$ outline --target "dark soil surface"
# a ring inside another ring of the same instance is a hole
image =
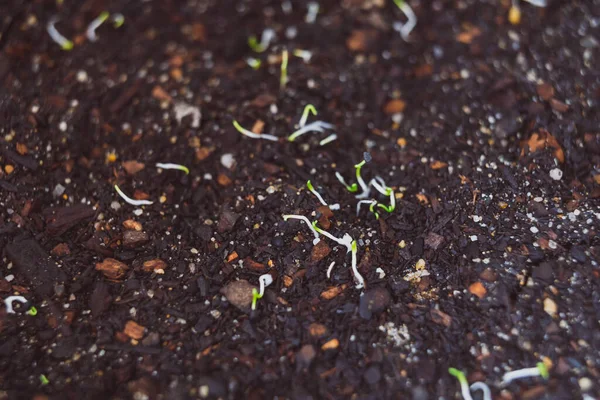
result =
[[[600,242],[597,233],[600,223],[600,1],[552,1],[542,10],[522,1],[520,25],[508,22],[510,1],[410,0],[419,20],[407,43],[392,26],[404,18],[391,0],[322,0],[315,23],[306,23],[307,4],[276,1],[174,0],[5,0],[0,3],[0,296],[21,295],[29,301],[10,314],[0,305],[0,399],[185,399],[189,398],[258,399],[461,399],[459,382],[448,373],[449,366],[464,370],[470,381],[486,381],[496,399],[596,399],[600,391]],[[361,170],[366,180],[380,174],[395,191],[398,207],[378,220],[365,207],[357,218],[355,197],[336,180],[335,171],[353,183],[354,167],[368,150],[373,160]],[[326,238],[314,247],[312,233],[301,220],[283,221],[283,214],[305,215],[338,238],[347,233],[358,241],[358,265],[367,287],[356,289],[346,248]],[[285,141],[309,102],[319,111],[318,118],[336,126],[331,132],[305,134],[294,142]],[[532,378],[501,386],[503,373],[533,366],[542,361],[550,368],[550,379]],[[98,41],[86,40],[85,27],[104,10],[125,15],[125,24],[117,29],[108,21],[97,30]],[[251,34],[260,37],[265,28],[275,29],[276,37],[264,53],[253,53],[246,41]],[[250,308],[251,290],[265,272],[275,278],[253,312]],[[58,16],[57,30],[76,44],[65,52],[47,34],[46,23]],[[231,126],[234,119],[245,127],[282,137],[279,142],[244,137]],[[342,205],[330,214],[306,188],[308,178],[327,201]],[[154,200],[153,205],[130,206],[113,190],[115,183],[132,198]],[[279,89],[282,50],[290,50],[287,86]],[[184,164],[191,173],[155,168],[156,162]],[[192,107],[201,111],[201,121],[175,111]],[[296,48],[313,52],[310,62],[291,55]],[[339,140],[320,147],[319,140],[336,131]],[[245,63],[249,56],[263,61],[256,71]],[[37,316],[24,313],[34,304]]]

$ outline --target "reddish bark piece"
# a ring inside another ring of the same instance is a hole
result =
[[[313,246],[311,253],[311,260],[312,262],[316,262],[320,261],[326,257],[331,253],[331,249],[327,243],[323,240],[322,240],[317,243],[317,245]]]
[[[103,273],[105,277],[111,280],[118,280],[124,277],[125,274],[128,269],[127,265],[115,259],[111,258],[107,258],[100,263],[97,263],[95,269]]]
[[[130,338],[133,339],[140,340],[144,335],[145,327],[135,322],[136,321],[129,320],[126,324],[123,332]]]

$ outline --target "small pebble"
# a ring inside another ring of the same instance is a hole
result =
[[[557,306],[555,302],[551,299],[550,298],[546,298],[543,303],[544,309],[544,311],[548,314],[553,317],[555,317],[557,313]]]
[[[230,153],[226,153],[221,156],[220,161],[223,166],[228,169],[231,169],[233,166],[235,162],[235,160],[232,154]]]
[[[562,170],[558,168],[553,168],[555,169],[550,170],[549,174],[552,179],[557,181],[561,180],[562,176],[563,176],[563,172]]]
[[[578,383],[582,392],[586,392],[592,389],[593,384],[591,380],[590,379],[586,377],[583,377],[579,379]]]

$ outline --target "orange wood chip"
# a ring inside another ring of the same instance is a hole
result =
[[[330,287],[321,293],[320,296],[322,299],[329,300],[335,298],[345,290],[347,286],[347,284],[342,284],[344,285]]]
[[[475,282],[469,286],[469,292],[474,295],[481,299],[486,295],[487,291],[483,284],[480,282]]]
[[[337,349],[339,346],[339,340],[336,338],[334,338],[323,344],[321,348],[324,352],[326,350],[330,350]]]
[[[390,115],[403,112],[406,106],[406,104],[403,100],[399,99],[394,99],[389,101],[388,101],[384,108],[384,113],[388,115]]]
[[[95,269],[103,273],[105,277],[111,280],[117,280],[122,279],[128,269],[127,265],[115,259],[111,258],[107,258],[102,262],[96,264]]]
[[[126,324],[124,329],[124,333],[129,337],[132,339],[140,340],[143,336],[144,335],[145,327],[142,326],[136,323],[135,321],[129,320]]]

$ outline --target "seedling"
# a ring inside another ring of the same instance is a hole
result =
[[[337,140],[338,136],[336,134],[332,134],[327,137],[319,142],[319,146],[323,146]]]
[[[355,172],[357,181],[359,185],[364,192],[356,196],[357,199],[363,199],[369,197],[370,193],[370,189],[363,179],[361,175],[361,170],[364,165],[372,160],[371,155],[367,152],[365,152],[363,161],[355,165]]]
[[[246,62],[249,66],[255,70],[257,70],[261,67],[262,63],[262,60],[250,57],[246,59]]]
[[[327,278],[330,279],[332,270],[335,264],[335,261],[333,261],[329,266],[326,273]]]
[[[125,21],[125,17],[122,15],[124,14],[116,13],[112,15],[113,25],[113,26],[118,29],[119,28],[123,25]]]
[[[110,13],[106,11],[103,11],[100,15],[89,24],[87,29],[86,32],[86,37],[92,42],[94,42],[98,40],[98,38],[95,31],[98,28],[110,17]]]
[[[382,194],[390,197],[390,205],[386,206],[380,203],[377,206],[383,209],[389,213],[393,212],[396,206],[396,202],[395,195],[392,188],[388,187],[382,179],[378,177],[374,178],[376,179],[371,180],[370,184],[378,191]]]
[[[332,210],[337,210],[341,207],[340,206],[339,204],[334,204],[330,206],[325,201],[321,195],[315,190],[310,180],[308,180],[307,183],[307,187],[311,193],[313,193],[318,199],[322,205],[327,206]]]
[[[358,191],[358,185],[355,183],[351,184],[353,185],[348,185],[342,176],[339,172],[336,172],[335,175],[338,180],[344,185],[349,192],[354,193]]]
[[[13,302],[16,301],[21,302],[19,303],[25,304],[28,302],[27,299],[22,296],[8,296],[4,301],[6,309],[6,313],[9,314],[15,314],[15,312],[13,308]]]
[[[484,400],[492,400],[490,388],[485,383],[481,382],[477,382],[473,384],[469,387],[467,379],[463,372],[455,368],[450,367],[448,371],[451,375],[457,378],[460,384],[461,388],[461,393],[464,400],[473,400],[471,395],[470,390],[482,390],[484,394]]]
[[[237,131],[246,136],[255,139],[261,139],[273,141],[277,141],[280,139],[279,138],[273,135],[267,134],[258,134],[244,128],[235,120],[233,122],[233,126],[235,127]]]
[[[280,78],[280,87],[281,89],[285,88],[286,85],[288,81],[288,70],[287,72],[288,65],[288,61],[289,57],[288,50],[283,50],[282,55],[281,71]]]
[[[260,44],[257,39],[257,38],[254,34],[248,38],[248,44],[251,49],[257,53],[261,53],[265,51],[269,46],[272,40],[275,36],[275,31],[269,28],[264,30],[262,34]]]
[[[158,168],[165,169],[173,169],[183,171],[186,175],[189,174],[189,170],[186,166],[178,164],[168,163],[156,163],[156,167]]]
[[[316,2],[311,2],[309,3],[308,4],[308,10],[307,14],[305,18],[305,22],[311,24],[315,22],[320,8],[318,3]]]
[[[549,372],[546,366],[543,362],[538,362],[535,367],[522,369],[509,372],[504,374],[502,380],[502,385],[507,385],[514,380],[532,377],[540,376],[547,380],[549,377]]]
[[[357,244],[356,240],[353,240],[351,244],[352,260],[352,269],[355,279],[357,282],[356,289],[360,289],[365,287],[365,283],[363,278],[358,271],[357,266]]]
[[[49,384],[50,382],[46,376],[42,374],[39,378],[42,385],[44,386]]]
[[[375,200],[362,200],[358,202],[356,208],[356,212],[357,218],[359,215],[361,206],[364,204],[369,204],[370,206],[370,211],[374,213],[377,219],[379,218],[379,214],[374,211],[374,208],[377,203],[377,201]]]
[[[36,308],[37,307],[31,306],[29,310],[25,313],[31,316],[36,316],[38,312]]]
[[[396,22],[393,28],[400,32],[402,39],[408,42],[408,38],[411,32],[417,24],[417,18],[412,9],[405,0],[394,0],[394,2],[401,12],[407,17],[407,23]]]
[[[318,229],[315,229],[314,224],[311,224],[307,217],[298,215],[283,215],[283,218],[285,222],[289,219],[298,219],[304,221],[309,227],[313,233],[314,235],[313,245],[315,245],[320,241]]]
[[[305,125],[293,133],[288,137],[288,141],[292,142],[300,136],[304,135],[305,133],[312,132],[324,132],[325,129],[330,129],[334,128],[334,125],[321,121],[315,121],[311,123],[306,125]]]
[[[116,183],[114,187],[118,194],[129,204],[136,206],[149,205],[153,204],[153,201],[145,200],[136,200],[132,199],[125,194],[125,193],[121,191],[121,190]]]
[[[299,127],[301,128],[305,126],[308,118],[309,114],[311,114],[315,116],[318,114],[316,108],[311,104],[307,104],[304,109],[300,120],[298,126]]]
[[[313,221],[312,226],[312,227],[315,231],[340,244],[346,247],[348,253],[352,251],[352,241],[353,241],[352,237],[348,234],[347,233],[340,239],[332,235],[326,231],[322,229],[317,226],[317,221]]]
[[[312,52],[308,51],[309,50],[296,49],[293,51],[293,55],[297,57],[302,58],[304,62],[309,63],[312,57]]]
[[[256,310],[256,304],[258,299],[261,299],[264,295],[265,288],[270,285],[273,281],[272,275],[268,274],[264,274],[259,277],[259,291],[255,288],[252,289],[252,293],[253,297],[252,302],[252,310]]]
[[[376,210],[375,212],[375,206],[377,203],[376,201],[372,203],[371,204],[369,208],[370,212],[371,212],[375,215],[376,219],[379,219],[379,214]]]
[[[47,25],[47,31],[50,36],[54,42],[61,46],[62,50],[68,51],[72,50],[74,46],[73,42],[69,40],[65,37],[59,33],[55,26],[55,24],[59,22],[59,18],[53,16],[49,21]]]

